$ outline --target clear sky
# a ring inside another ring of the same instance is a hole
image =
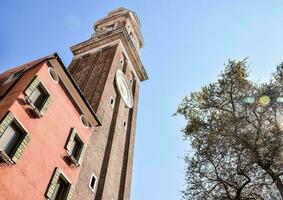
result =
[[[95,21],[105,16],[109,11],[122,6],[136,11],[142,24],[142,30],[145,41],[145,46],[141,53],[142,60],[149,75],[150,79],[142,84],[140,95],[132,191],[132,200],[175,200],[180,199],[180,191],[183,187],[184,171],[183,159],[185,152],[191,153],[188,144],[182,141],[182,135],[179,130],[186,125],[184,120],[172,116],[183,97],[191,92],[199,89],[202,85],[216,80],[218,75],[224,64],[229,59],[241,59],[249,57],[251,75],[254,80],[267,80],[277,64],[283,61],[283,3],[279,0],[240,0],[236,1],[218,0],[213,1],[203,0],[176,0],[172,1],[160,0],[108,0],[104,1],[94,0],[41,0],[11,0],[0,3],[0,71],[52,53],[57,51],[67,67],[72,57],[69,47],[89,38],[92,33],[92,26]]]

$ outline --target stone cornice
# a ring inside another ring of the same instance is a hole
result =
[[[78,44],[71,47],[71,50],[75,56],[81,54],[82,54],[95,48],[99,47],[116,40],[121,40],[124,46],[136,72],[140,81],[148,80],[148,76],[143,65],[141,61],[138,53],[128,34],[126,29],[125,28],[121,28],[101,35],[95,36],[91,38],[90,39]]]

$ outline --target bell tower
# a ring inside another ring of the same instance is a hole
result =
[[[94,33],[88,40],[71,47],[74,57],[68,69],[74,79],[84,95],[102,122],[102,127],[97,127],[91,138],[80,171],[79,179],[74,192],[74,199],[117,200],[126,200],[130,199],[130,192],[132,169],[135,136],[137,109],[140,83],[148,78],[147,74],[140,59],[139,52],[143,45],[143,40],[140,22],[136,14],[132,11],[123,8],[119,8],[111,12],[104,18],[96,22],[94,26]],[[91,182],[91,177],[95,177],[95,183]]]

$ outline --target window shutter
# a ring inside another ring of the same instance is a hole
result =
[[[73,127],[69,136],[68,141],[66,145],[66,149],[69,154],[71,154],[71,152],[72,144],[76,135],[76,132],[74,128]]]
[[[82,165],[83,158],[86,151],[87,145],[85,144],[83,144],[82,151],[81,149],[79,160],[78,161],[79,165]]]
[[[24,93],[25,93],[25,95],[29,97],[38,85],[39,85],[40,81],[39,77],[37,75],[29,85],[27,89],[26,89]]]
[[[3,119],[0,125],[0,138],[6,129],[11,123],[14,119],[14,116],[10,111]]]
[[[24,138],[20,144],[16,151],[11,159],[16,163],[19,160],[27,146],[30,141],[31,138],[29,133],[26,133],[25,137]]]
[[[53,194],[58,181],[60,176],[61,172],[59,168],[55,168],[55,170],[53,174],[52,178],[49,184],[48,188],[46,192],[46,197],[49,199],[51,199]]]
[[[0,155],[1,159],[9,165],[13,165],[14,163],[8,155],[2,150],[0,150]],[[5,166],[5,163],[1,163],[0,166]]]
[[[73,195],[74,190],[74,186],[72,185],[71,185],[68,192],[66,200],[71,200]]]
[[[49,106],[52,102],[51,95],[49,95],[44,104],[41,110],[41,111],[43,114],[46,113],[49,107]]]

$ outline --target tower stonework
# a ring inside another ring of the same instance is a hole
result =
[[[83,163],[78,182],[76,186],[73,199],[80,200],[92,199],[99,200],[126,200],[130,199],[130,192],[132,169],[136,122],[139,91],[140,83],[148,78],[139,56],[139,52],[143,45],[143,39],[139,20],[135,13],[124,8],[120,8],[111,12],[104,18],[95,23],[94,28],[95,32],[90,39],[71,47],[74,57],[68,69],[84,95],[102,122],[102,127],[97,127],[92,135],[85,154]],[[95,191],[89,189],[90,179],[93,173],[96,177]]]

